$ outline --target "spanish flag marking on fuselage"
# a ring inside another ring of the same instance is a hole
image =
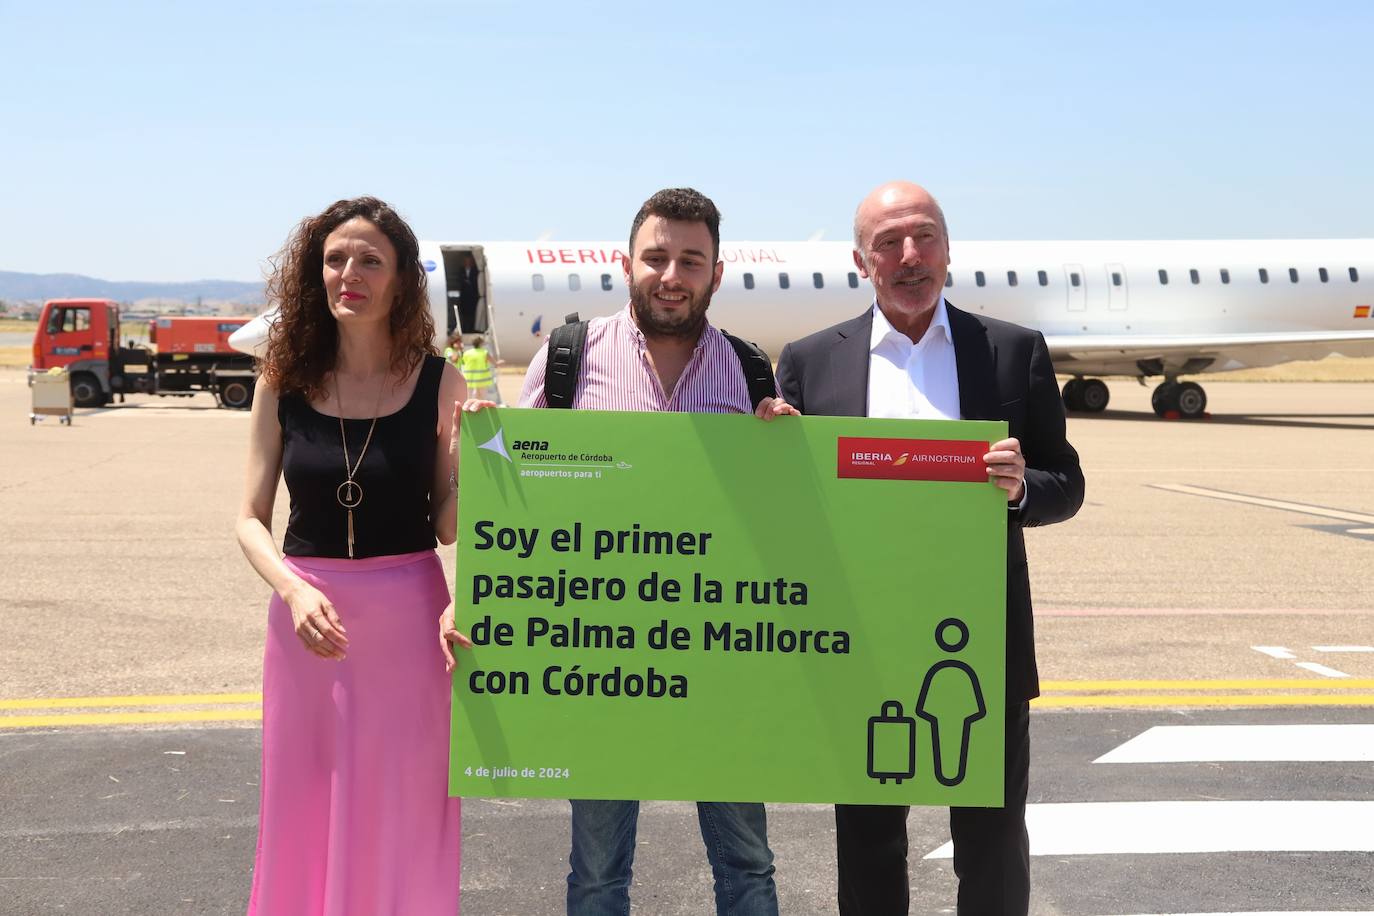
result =
[[[1367,318],[1371,317],[1371,305],[1356,305],[1354,311],[1354,318]]]

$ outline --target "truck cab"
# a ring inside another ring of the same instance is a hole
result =
[[[120,330],[118,304],[111,300],[99,299],[72,299],[46,301],[40,317],[33,344],[32,367],[36,373],[60,366],[68,370],[74,402],[79,406],[98,406],[105,403],[111,390],[109,366],[111,354],[117,350]]]

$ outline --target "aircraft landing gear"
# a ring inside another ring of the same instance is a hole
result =
[[[1074,378],[1065,383],[1062,392],[1063,400],[1068,411],[1094,413],[1104,411],[1110,399],[1110,392],[1106,384],[1098,379]]]
[[[1204,415],[1207,402],[1206,393],[1201,386],[1193,382],[1180,382],[1167,380],[1156,387],[1151,399],[1153,409],[1158,416],[1164,417],[1173,412],[1183,419],[1197,419]]]

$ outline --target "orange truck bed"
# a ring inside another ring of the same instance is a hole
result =
[[[176,316],[155,318],[150,323],[150,342],[156,345],[158,354],[204,354],[217,353],[232,354],[236,352],[228,345],[228,337],[252,318],[191,317]]]

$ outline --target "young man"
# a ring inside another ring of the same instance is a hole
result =
[[[724,265],[719,259],[719,213],[711,200],[691,189],[663,189],[643,204],[631,227],[628,258],[623,265],[631,302],[616,315],[589,321],[579,375],[570,406],[574,409],[727,413],[754,413],[764,420],[797,412],[779,398],[764,398],[754,410],[740,360],[729,341],[705,318],[711,297],[720,284]],[[567,898],[568,916],[597,916],[628,913],[638,809],[638,801],[572,800],[572,846]],[[723,916],[773,916],[778,913],[771,852],[767,844],[763,804],[698,802],[699,824],[714,876],[717,913]],[[518,406],[544,408],[547,342],[531,363]]]
[[[879,186],[860,204],[855,217],[855,265],[873,286],[875,301],[862,315],[786,346],[776,373],[783,397],[809,415],[1009,420],[1010,438],[992,444],[984,459],[990,479],[1008,492],[1006,634],[1007,658],[1004,808],[952,808],[950,815],[960,914],[1026,914],[1029,900],[1029,846],[1025,822],[1029,761],[1029,700],[1039,693],[1034,653],[1031,605],[1022,527],[1060,522],[1074,515],[1083,501],[1084,483],[1076,452],[1065,439],[1065,415],[1048,351],[1040,333],[958,310],[944,300],[943,291],[949,260],[949,243],[944,215],[931,194],[909,181]],[[905,806],[836,806],[839,909],[842,916],[895,916],[909,912]]]

